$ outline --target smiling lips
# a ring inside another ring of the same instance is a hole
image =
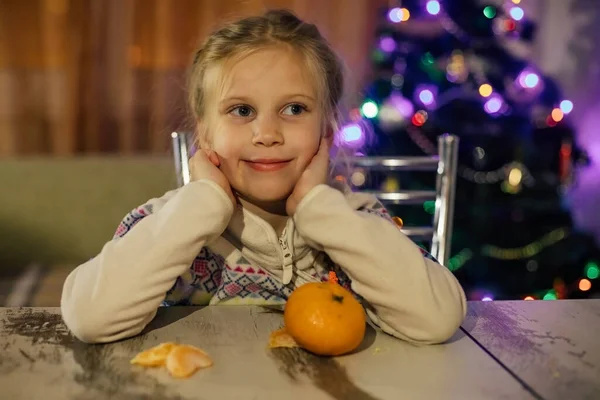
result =
[[[258,159],[249,161],[251,160],[246,161],[247,165],[251,168],[257,171],[266,172],[276,171],[281,169],[288,165],[291,160],[269,159]]]

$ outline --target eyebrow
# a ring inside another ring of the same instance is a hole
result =
[[[226,103],[235,102],[233,101],[240,102],[247,102],[245,103],[251,102],[251,98],[244,96],[230,96],[223,98],[220,102],[221,104]],[[310,101],[315,101],[315,99],[311,96],[305,94],[299,93],[295,93],[297,94],[293,94],[282,96],[280,97],[283,99],[300,98],[304,98]]]

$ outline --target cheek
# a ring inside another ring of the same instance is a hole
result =
[[[236,134],[226,127],[222,125],[217,125],[213,132],[212,149],[222,158],[228,160],[239,156],[239,152],[241,147],[241,141],[236,139]]]

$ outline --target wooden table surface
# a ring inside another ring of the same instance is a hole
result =
[[[351,355],[335,358],[321,358],[298,349],[267,349],[269,333],[283,324],[281,312],[259,307],[183,307],[161,308],[156,318],[140,336],[109,345],[86,345],[73,338],[62,322],[58,308],[0,308],[0,398],[13,399],[196,399],[291,399],[314,400],[459,399],[600,399],[600,339],[593,338],[600,327],[600,300],[560,301],[470,302],[468,315],[463,326],[447,344],[432,346],[414,346],[388,336],[374,329],[369,329],[361,350]],[[165,369],[146,369],[130,365],[129,360],[137,353],[167,340],[196,345],[209,353],[215,362],[213,367],[198,372],[190,379],[178,380],[170,377]]]

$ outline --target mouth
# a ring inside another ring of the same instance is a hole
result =
[[[245,160],[246,164],[251,168],[257,171],[265,172],[276,171],[281,169],[287,166],[292,160],[272,159],[255,159],[253,160]]]

